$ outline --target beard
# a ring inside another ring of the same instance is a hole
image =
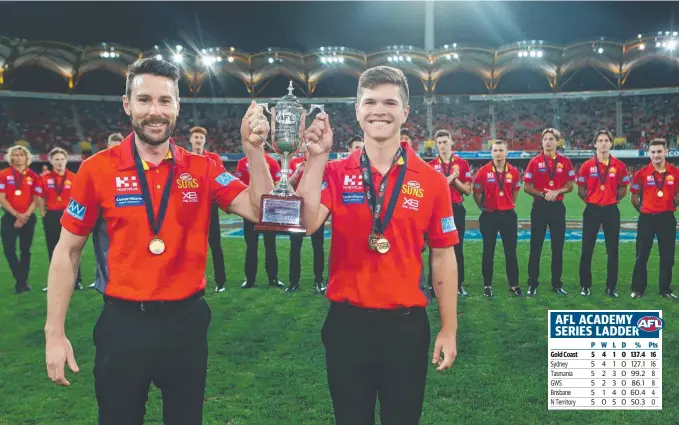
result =
[[[133,129],[139,138],[144,142],[152,146],[157,146],[162,144],[168,140],[174,130],[176,123],[164,118],[153,118],[139,121],[132,119],[131,121]],[[151,125],[154,124],[166,124],[167,126],[166,130],[161,135],[157,136],[144,132],[144,125]]]

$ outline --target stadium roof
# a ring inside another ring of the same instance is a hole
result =
[[[197,93],[209,75],[223,73],[237,77],[246,87],[249,93],[257,95],[272,77],[281,74],[295,80],[310,96],[324,76],[335,73],[347,73],[357,78],[364,69],[378,65],[393,65],[421,80],[426,92],[435,93],[437,83],[443,76],[461,69],[472,73],[481,79],[490,93],[494,92],[501,78],[515,69],[535,69],[547,78],[552,89],[557,92],[579,70],[586,67],[594,68],[614,89],[621,89],[632,70],[649,61],[656,60],[668,62],[679,68],[679,38],[677,32],[663,31],[651,34],[639,34],[628,41],[617,41],[603,37],[562,45],[542,40],[522,40],[496,48],[454,43],[426,51],[416,46],[404,45],[386,46],[378,51],[369,53],[341,46],[324,46],[304,53],[281,48],[270,48],[265,51],[253,53],[243,51],[233,47],[216,47],[204,48],[177,46],[156,46],[148,50],[123,45],[104,43],[87,46],[79,46],[56,42],[12,39],[0,37],[0,88],[3,83],[3,75],[28,65],[36,65],[50,70],[65,78],[70,90],[77,85],[81,76],[95,69],[103,69],[124,77],[128,65],[138,58],[156,56],[171,60],[180,65],[191,92]]]

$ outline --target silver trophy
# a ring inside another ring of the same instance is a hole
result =
[[[281,179],[271,194],[261,196],[260,221],[255,227],[257,231],[272,231],[280,233],[305,233],[306,231],[301,222],[303,199],[297,196],[289,183],[288,178],[290,173],[289,164],[291,157],[302,150],[302,134],[305,128],[304,123],[306,116],[312,114],[316,108],[324,114],[324,105],[312,104],[308,111],[303,108],[297,97],[293,95],[293,84],[291,80],[288,89],[288,94],[281,98],[270,111],[267,103],[258,103],[271,117],[270,127],[271,143],[265,143],[281,156]]]

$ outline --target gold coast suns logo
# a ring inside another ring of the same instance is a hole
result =
[[[189,173],[182,173],[176,181],[177,183],[177,187],[181,189],[192,189],[199,188],[198,180],[193,178]]]
[[[415,181],[410,181],[402,185],[402,189],[401,191],[404,195],[415,196],[415,197],[422,198],[424,194],[423,187],[422,189],[419,182]]]

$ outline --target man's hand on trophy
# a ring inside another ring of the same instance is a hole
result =
[[[332,146],[333,134],[328,115],[325,113],[319,113],[316,118],[304,133],[304,137],[309,156],[312,157],[328,154],[331,150]]]
[[[249,107],[242,121],[241,128],[241,136],[244,153],[252,152],[263,148],[263,146],[266,142],[269,132],[269,123],[264,114],[262,106],[258,106],[254,100]]]

